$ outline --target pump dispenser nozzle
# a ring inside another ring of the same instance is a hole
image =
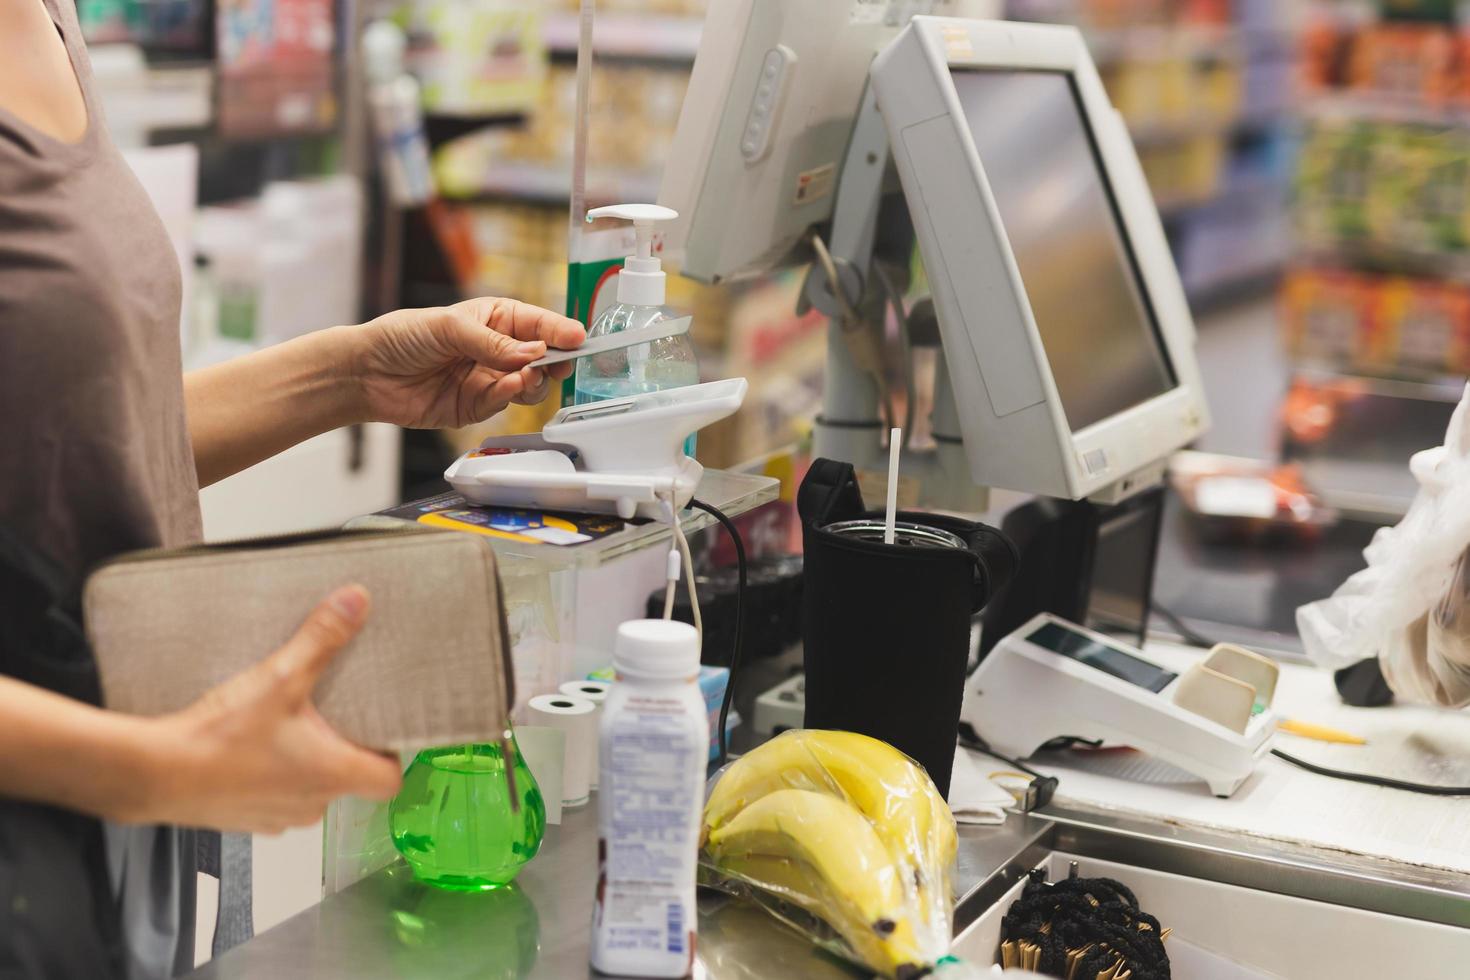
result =
[[[636,253],[627,258],[619,275],[617,302],[638,306],[662,306],[665,301],[665,276],[659,259],[652,254],[652,241],[655,222],[677,219],[677,211],[657,205],[637,203],[605,206],[590,210],[586,217],[589,222],[599,218],[616,218],[630,221],[635,231],[636,239]]]

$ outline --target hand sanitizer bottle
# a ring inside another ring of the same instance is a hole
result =
[[[574,386],[575,405],[680,387],[699,383],[699,372],[692,343],[686,334],[580,359],[577,363]],[[651,253],[654,223],[675,219],[678,212],[653,204],[625,204],[597,208],[588,212],[588,221],[607,216],[632,221],[636,236],[636,253],[626,258],[617,283],[617,302],[597,317],[588,333],[589,339],[628,330],[648,327],[679,315],[665,305],[667,279],[660,260]],[[695,437],[691,435],[684,446],[686,455],[694,456]]]
[[[617,976],[682,979],[692,973],[697,925],[696,878],[709,742],[708,712],[698,682],[700,672],[699,635],[692,625],[669,620],[636,620],[620,625],[614,644],[615,681],[607,697],[600,722],[598,875],[593,916],[591,965],[601,973]]]

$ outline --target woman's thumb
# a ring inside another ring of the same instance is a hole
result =
[[[368,592],[361,585],[350,585],[335,590],[311,612],[296,632],[272,657],[272,666],[293,699],[304,700],[308,698],[322,674],[339,652],[357,635],[366,619],[370,604]]]

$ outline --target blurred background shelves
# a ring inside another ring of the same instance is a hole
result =
[[[1195,305],[1209,305],[1268,289],[1291,251],[1285,204],[1292,171],[1293,89],[1297,55],[1292,5],[1255,2],[1101,2],[1097,0],[1009,0],[1005,10],[1011,18],[1073,24],[1083,32],[1111,99],[1128,124],[1164,222],[1188,294]]]
[[[1280,305],[1281,338],[1292,372],[1282,409],[1282,458],[1301,461],[1326,500],[1346,511],[1391,520],[1402,514],[1415,488],[1403,464],[1413,451],[1436,443],[1470,372],[1470,32],[1460,18],[1460,5],[1442,0],[1385,0],[1374,2],[1304,4],[1300,42],[1301,132],[1291,194],[1295,256],[1283,281]]]
[[[692,63],[697,53],[703,26],[703,17],[696,14],[664,15],[626,11],[598,15],[595,24],[594,45],[601,56]],[[579,37],[580,19],[575,9],[548,10],[543,20],[543,35],[548,50],[555,56],[575,57]]]

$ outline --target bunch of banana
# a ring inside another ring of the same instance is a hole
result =
[[[756,801],[722,827],[710,832],[706,853],[720,871],[767,890],[828,922],[839,931],[864,962],[892,976],[905,966],[922,963],[905,902],[900,872],[868,820],[837,797],[801,789],[780,789]]]
[[[884,742],[849,732],[807,730],[786,732],[733,763],[720,778],[705,808],[704,829],[707,859],[721,872],[768,890],[822,918],[839,931],[864,963],[889,975],[902,975],[946,951],[952,908],[950,876],[958,841],[951,811],[921,767]]]

